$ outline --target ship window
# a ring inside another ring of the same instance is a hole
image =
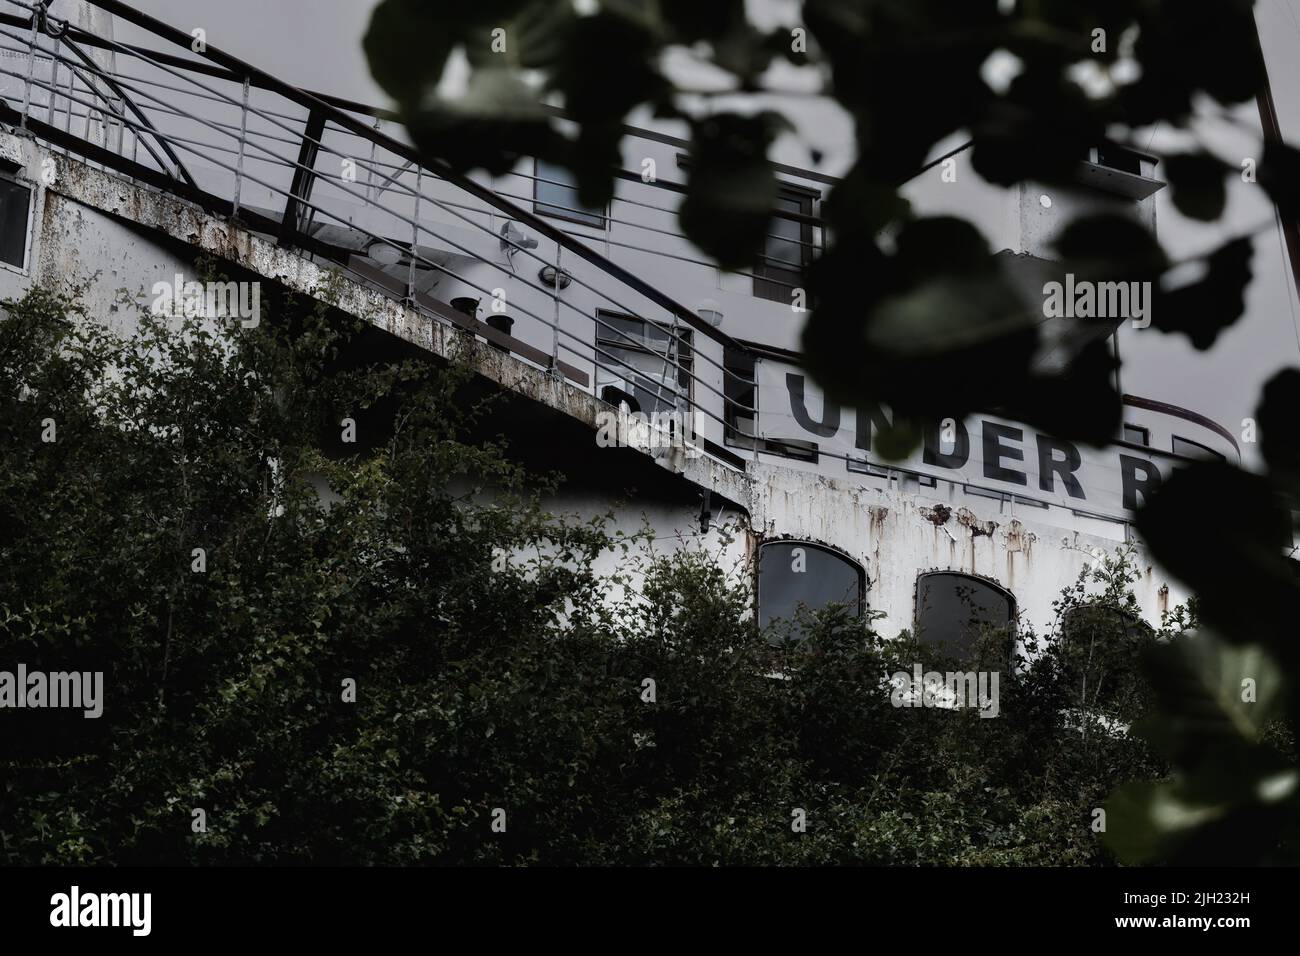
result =
[[[1147,428],[1126,423],[1123,427],[1123,436],[1124,440],[1130,443],[1145,446],[1150,446],[1150,434]]]
[[[757,297],[788,304],[792,303],[792,294],[796,288],[804,287],[804,271],[812,259],[813,231],[811,224],[779,216],[771,218],[763,254],[754,268],[753,294]],[[811,217],[813,213],[813,195],[793,190],[783,190],[776,203],[775,211]]]
[[[679,408],[679,398],[689,401],[693,359],[690,331],[611,312],[599,311],[597,315],[597,394],[621,397],[635,410],[649,415]]]
[[[930,572],[918,576],[916,591],[916,624],[918,641],[949,655],[961,657],[969,654],[982,630],[987,627],[1008,627],[1015,619],[1015,601],[1011,594],[1001,587],[977,577],[957,572]]]
[[[605,208],[584,207],[579,198],[576,180],[571,172],[564,167],[538,160],[535,165],[534,196],[534,211],[538,214],[603,229],[605,223]]]
[[[840,554],[822,546],[800,541],[775,541],[766,543],[760,547],[758,565],[758,623],[765,628],[777,622],[796,623],[802,609],[817,611],[834,604],[844,605],[860,616],[862,611],[865,581],[864,571],[859,565]],[[795,624],[790,631],[790,637],[802,637]]]
[[[1071,607],[1064,613],[1061,623],[1061,634],[1063,643],[1075,643],[1086,640],[1095,635],[1111,640],[1121,636],[1133,641],[1154,636],[1153,629],[1132,610],[1098,602],[1090,602]]]
[[[1174,454],[1187,458],[1201,460],[1217,460],[1222,461],[1226,458],[1220,453],[1200,443],[1173,435],[1172,444],[1172,450]]]
[[[728,348],[724,350],[725,444],[746,448],[752,447],[755,430],[755,414],[756,362],[753,354],[740,350]]]
[[[1113,146],[1103,146],[1096,149],[1096,164],[1136,175],[1142,175],[1141,157],[1134,152]]]
[[[0,178],[0,261],[20,269],[25,269],[31,197],[31,191],[28,187],[8,179]]]

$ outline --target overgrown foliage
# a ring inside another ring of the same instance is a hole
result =
[[[285,301],[254,330],[144,321],[125,341],[79,314],[73,301],[34,291],[0,325],[0,661],[46,671],[104,669],[107,690],[101,719],[7,710],[0,768],[0,861],[7,863],[720,863],[1079,864],[1111,861],[1092,825],[1110,787],[1157,779],[1164,764],[1123,727],[1146,710],[1149,692],[1134,664],[1142,647],[1183,643],[1184,617],[1160,633],[1133,629],[1127,611],[1134,568],[1123,556],[1100,564],[1060,597],[1058,632],[1024,639],[1016,660],[1007,660],[1004,634],[958,668],[906,637],[883,641],[866,622],[834,607],[801,624],[807,641],[775,644],[753,628],[748,589],[702,550],[657,557],[600,526],[546,514],[527,491],[549,487],[513,464],[502,446],[466,440],[479,410],[459,399],[460,372],[386,358],[358,362],[359,328],[334,310]],[[894,707],[889,675],[925,668],[1000,671],[999,717],[985,720],[972,709]],[[592,561],[609,548],[625,555],[618,576],[596,575]],[[343,418],[357,420],[357,445],[338,443]]]
[[[1251,0],[1191,4],[1177,0],[806,0],[788,8],[788,22],[761,28],[748,20],[743,0],[553,3],[542,0],[495,0],[456,7],[419,0],[385,0],[376,9],[365,43],[374,75],[396,102],[411,135],[432,160],[501,173],[531,154],[564,164],[576,173],[584,205],[610,201],[625,118],[636,107],[685,123],[692,138],[681,227],[693,242],[727,268],[753,263],[769,227],[776,172],[764,160],[775,135],[792,125],[779,107],[781,67],[809,67],[855,122],[857,160],[824,204],[832,239],[810,271],[808,292],[816,306],[803,331],[808,366],[831,397],[846,404],[883,401],[897,417],[878,447],[905,455],[925,421],[995,410],[1063,436],[1103,443],[1116,435],[1120,410],[1112,354],[1098,339],[1051,373],[1036,366],[1038,310],[1025,307],[977,226],[957,218],[916,216],[900,192],[947,137],[967,135],[973,169],[990,184],[1065,183],[1088,147],[1144,145],[1137,133],[1158,124],[1192,133],[1193,120],[1233,109],[1259,94],[1264,78]],[[1243,711],[1227,685],[1249,679],[1294,723],[1300,712],[1300,650],[1290,621],[1300,595],[1289,530],[1300,485],[1299,371],[1270,382],[1259,415],[1267,473],[1254,475],[1226,465],[1195,464],[1176,475],[1142,513],[1138,526],[1156,558],[1197,590],[1207,631],[1197,653],[1176,647],[1152,659],[1163,717],[1148,731],[1177,766],[1171,784],[1119,794],[1112,815],[1126,821],[1115,844],[1130,858],[1272,860],[1300,814],[1300,777],[1260,743],[1272,708]],[[1242,315],[1254,238],[1237,235],[1204,256],[1202,277],[1181,286],[1161,245],[1146,229],[1123,217],[1092,214],[1071,223],[1057,244],[1064,270],[1087,278],[1155,283],[1154,327],[1204,349]],[[1238,160],[1201,145],[1164,161],[1175,205],[1184,215],[1212,222],[1224,211],[1226,178],[1242,173]],[[1257,149],[1257,182],[1289,220],[1299,213],[1300,151],[1272,140]],[[705,89],[680,89],[663,69],[669,51],[691,56],[718,82]],[[999,50],[1014,55],[1021,69],[1002,90],[988,83],[982,69]],[[461,53],[470,66],[467,86],[455,96],[439,85],[448,64]],[[560,126],[546,105],[562,106],[576,133]]]

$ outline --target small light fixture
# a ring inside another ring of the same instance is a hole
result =
[[[403,254],[401,250],[384,240],[376,240],[367,247],[366,253],[369,258],[383,265],[394,265],[400,262]]]
[[[718,303],[711,299],[707,299],[700,302],[696,307],[696,312],[699,317],[715,328],[721,327],[724,316]]]
[[[573,278],[570,274],[551,265],[544,265],[538,273],[540,281],[553,288],[564,291],[571,283]]]

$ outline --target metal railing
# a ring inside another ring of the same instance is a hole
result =
[[[557,209],[554,197],[541,203],[534,188],[569,184],[517,169],[501,178],[523,187],[488,185],[421,154],[381,110],[299,89],[117,0],[87,0],[88,4],[144,31],[152,46],[129,45],[48,16],[48,2],[0,1],[0,119],[84,161],[181,196],[332,267],[422,313],[429,321],[461,328],[610,402],[643,396],[647,412],[670,409],[686,417],[706,452],[739,468],[763,454],[790,457],[762,435],[756,353],[638,275],[535,211],[540,204]],[[618,193],[591,239],[599,244],[715,269],[684,243],[678,253],[645,245],[638,235],[680,237],[671,227],[676,207]],[[771,236],[799,250],[800,263],[768,255],[777,269],[796,269],[820,249],[823,231],[815,217],[775,213],[800,225],[800,237]],[[859,476],[883,469],[885,481],[911,476],[950,482],[948,475],[926,475],[823,448],[814,453]],[[658,195],[681,195],[682,185],[661,181]],[[642,213],[666,218],[660,225],[636,219]],[[789,283],[754,273],[752,277],[779,286]],[[559,212],[590,213],[560,205]]]
[[[160,186],[342,270],[354,279],[403,301],[436,322],[459,326],[598,395],[612,382],[617,394],[651,396],[654,410],[670,408],[699,422],[721,456],[730,398],[724,352],[746,348],[658,289],[505,194],[419,154],[407,141],[388,134],[372,110],[305,92],[116,0],[90,4],[146,32],[165,49],[128,45],[48,16],[47,3],[0,0],[0,83],[12,125],[95,165]],[[642,322],[642,334],[607,315]],[[627,223],[627,227],[658,231],[647,223]]]

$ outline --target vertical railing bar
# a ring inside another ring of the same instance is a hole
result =
[[[53,126],[54,122],[58,85],[58,75],[60,64],[61,39],[57,36],[54,41],[54,56],[52,60],[52,68],[47,119],[48,124]]]
[[[556,243],[555,276],[552,292],[554,308],[554,319],[551,370],[553,377],[562,378],[559,366],[559,324],[561,320],[560,295],[562,282],[561,278],[562,274],[561,266],[562,246]]]
[[[249,77],[245,77],[243,84],[243,100],[241,116],[241,126],[235,176],[235,190],[233,199],[232,218],[237,218],[240,212],[242,193],[242,182],[247,134],[249,107],[250,83]]]
[[[422,196],[422,165],[416,164],[417,179],[415,192],[412,223],[412,235],[411,254],[407,285],[408,299],[411,303],[415,303],[416,258],[418,250],[420,204]]]
[[[71,133],[71,127],[74,102],[73,98],[76,93],[76,85],[77,76],[75,71],[70,69],[69,74],[68,111],[65,126],[65,132]]]
[[[28,123],[28,114],[31,104],[31,96],[34,77],[34,70],[38,31],[38,27],[43,10],[39,11],[33,10],[31,33],[29,44],[29,66],[24,93],[24,107],[21,122],[21,128],[26,131]]]
[[[377,142],[372,138],[370,144],[370,156],[369,165],[367,168],[367,181],[365,197],[365,201],[369,203],[373,201],[372,196],[372,191],[375,175],[375,162]],[[374,128],[377,134],[381,131],[381,120],[376,116]]]

